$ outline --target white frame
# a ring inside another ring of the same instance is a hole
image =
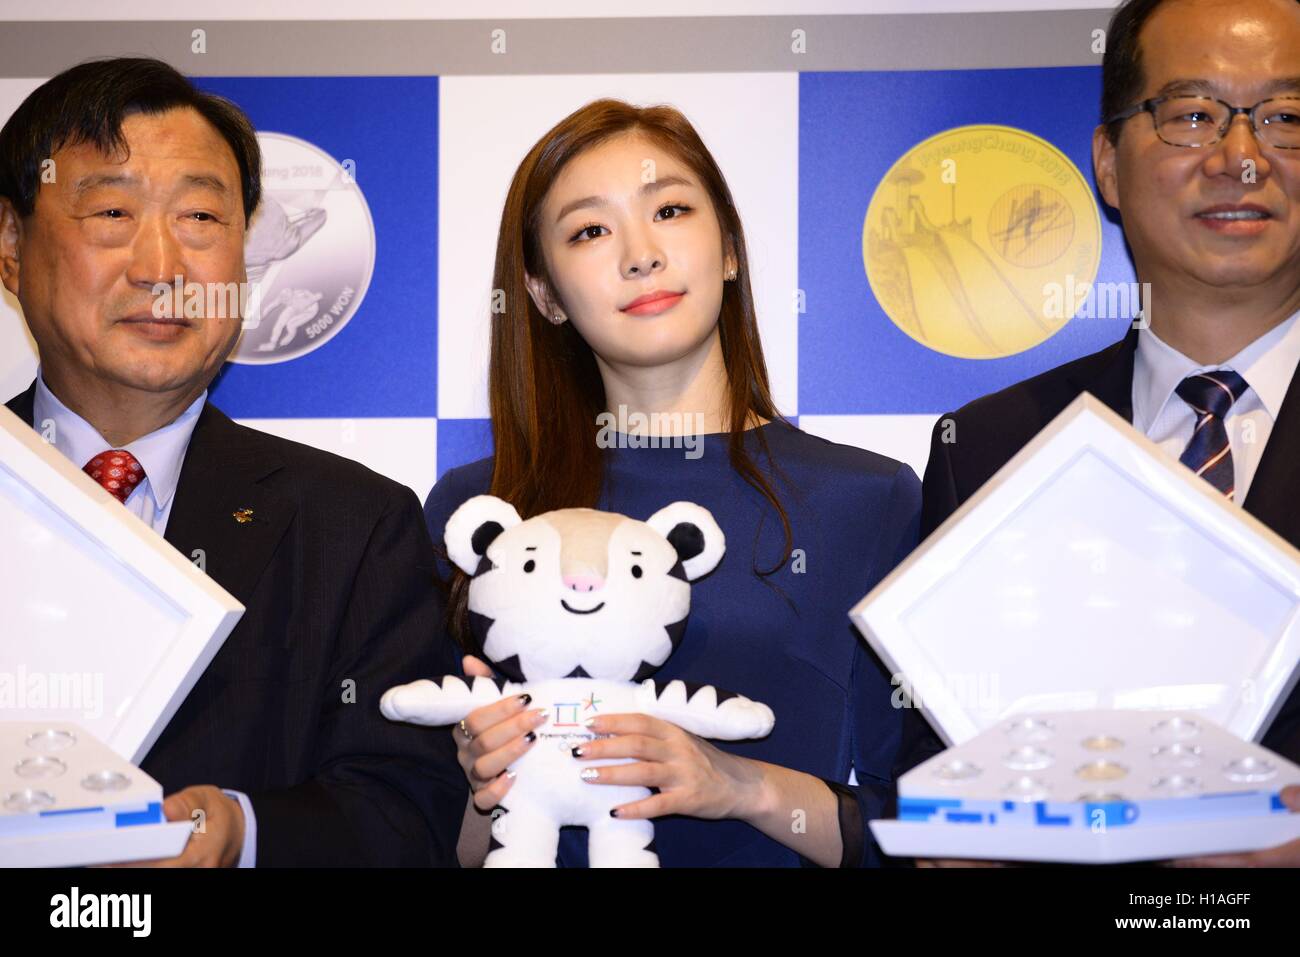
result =
[[[94,541],[126,570],[189,616],[179,635],[159,657],[140,663],[152,677],[144,692],[128,702],[106,702],[103,712],[116,718],[109,733],[94,733],[115,752],[134,764],[142,760],[242,616],[245,607],[110,495],[28,425],[6,408],[0,408],[0,468]],[[4,657],[11,661],[22,654],[15,650],[22,637],[6,635],[0,642]],[[4,562],[24,560],[19,552],[0,548],[0,589],[8,577],[3,572]],[[44,715],[17,710],[5,716],[22,720],[40,720]]]
[[[997,719],[979,715],[962,703],[943,679],[943,672],[908,636],[902,622],[906,612],[1032,496],[1048,478],[1085,450],[1092,450],[1228,548],[1300,603],[1300,552],[1253,516],[1228,501],[1092,395],[1081,394],[851,610],[849,615],[875,651],[895,673],[901,673],[918,693],[923,713],[949,746],[969,740]],[[1244,740],[1258,741],[1300,675],[1300,607],[1297,603],[1260,671],[1254,677],[1253,696],[1238,696],[1230,714],[1215,721]]]

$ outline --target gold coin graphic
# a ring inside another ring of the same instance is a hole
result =
[[[963,358],[996,358],[1017,354],[1044,342],[1071,318],[1058,314],[1062,292],[1094,281],[1100,260],[1100,218],[1090,185],[1070,159],[1045,140],[1023,130],[994,124],[953,128],[921,142],[897,160],[874,190],[863,225],[863,258],[871,290],[892,322],[912,339],[940,353]]]

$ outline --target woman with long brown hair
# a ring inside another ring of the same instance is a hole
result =
[[[602,736],[574,756],[574,775],[586,770],[591,784],[636,784],[653,789],[650,798],[613,809],[620,819],[656,818],[656,850],[663,865],[857,865],[879,861],[865,821],[886,811],[904,745],[904,713],[891,705],[891,682],[848,622],[847,610],[916,545],[920,486],[910,467],[876,454],[810,437],[780,417],[772,399],[759,338],[742,225],[721,171],[690,123],[676,109],[598,100],[576,111],[543,136],[519,165],[504,204],[496,256],[489,384],[494,455],[444,474],[425,506],[434,541],[441,541],[449,514],[471,495],[489,492],[512,503],[524,518],[555,508],[591,506],[642,518],[683,498],[709,508],[727,538],[727,553],[716,571],[693,584],[691,611],[682,643],[655,677],[711,683],[772,706],[777,726],[767,738],[718,746],[644,715],[601,715],[591,727]],[[508,766],[533,745],[545,719],[519,695],[476,710],[453,732],[480,811],[492,810],[514,782]],[[466,575],[453,573],[448,624],[468,652],[478,652],[467,626]],[[563,864],[587,863],[581,834],[564,833],[557,854]],[[465,658],[466,673],[490,674],[478,658]],[[591,760],[634,759],[592,773]]]

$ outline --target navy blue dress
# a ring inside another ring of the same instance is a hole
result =
[[[768,476],[792,523],[794,560],[763,580],[754,569],[770,570],[783,556],[783,532],[776,510],[729,465],[726,432],[700,437],[702,453],[691,459],[683,448],[607,448],[605,489],[598,507],[643,520],[671,501],[688,500],[709,509],[726,537],[726,552],[718,568],[692,585],[691,607],[683,641],[655,677],[712,684],[769,704],[777,717],[773,733],[761,741],[714,742],[730,752],[809,773],[827,781],[840,797],[840,817],[849,865],[875,865],[883,860],[865,825],[870,818],[893,815],[894,777],[936,748],[916,714],[893,707],[891,678],[848,619],[848,610],[912,550],[918,539],[921,486],[911,467],[872,452],[823,440],[777,420],[746,433],[746,445],[755,464]],[[796,866],[810,862],[741,820],[704,820],[674,815],[655,819],[657,848],[662,866]],[[466,499],[489,490],[492,460],[485,459],[448,471],[431,492],[424,511],[433,540],[441,544],[448,516]],[[585,829],[566,828],[560,838],[560,863],[570,866],[586,866]],[[762,430],[780,475],[769,468],[755,437]],[[858,785],[846,786],[853,767]]]

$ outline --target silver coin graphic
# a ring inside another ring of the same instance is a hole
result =
[[[323,346],[342,330],[361,305],[372,277],[377,247],[371,212],[349,162],[336,159],[313,144],[288,134],[262,132],[257,135],[263,152],[262,201],[251,222],[244,245],[249,287],[241,337],[230,360],[243,364],[269,364],[292,360]]]

